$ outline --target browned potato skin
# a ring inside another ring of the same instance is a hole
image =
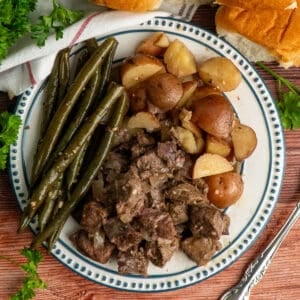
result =
[[[157,56],[161,56],[166,51],[164,50],[168,47],[162,47],[157,45],[160,39],[164,37],[167,38],[165,34],[162,32],[156,32],[148,38],[142,41],[138,46],[136,50],[136,53],[140,53],[148,55]]]
[[[194,123],[200,128],[212,135],[218,137],[222,138],[226,138],[230,135],[232,128],[232,124],[234,116],[234,112],[232,107],[230,103],[224,96],[215,94],[217,95],[210,95],[206,97],[193,102],[191,108],[193,113],[191,120]]]
[[[178,102],[181,98],[183,94],[183,89],[181,81],[175,76],[169,73],[164,73],[160,74],[156,74],[147,80],[147,94],[150,102],[159,108],[163,111],[168,111],[175,107]]]
[[[204,178],[208,186],[208,197],[209,201],[219,208],[225,208],[237,202],[241,196],[243,192],[244,188],[244,184],[242,178],[240,174],[235,172],[228,172],[224,173],[211,176]]]
[[[130,109],[132,113],[136,113],[142,111],[146,111],[147,109],[147,95],[146,88],[144,84],[139,84],[141,85],[135,86],[127,90],[128,95],[130,100]]]
[[[238,87],[242,79],[241,74],[237,68],[232,62],[232,61],[224,57],[215,57],[207,60],[200,65],[199,70],[199,76],[206,84],[214,86],[224,92],[233,90]]]

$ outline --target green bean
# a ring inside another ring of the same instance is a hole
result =
[[[71,190],[72,186],[75,182],[77,177],[79,174],[84,158],[87,149],[89,145],[90,140],[86,142],[80,150],[79,152],[68,168],[66,172],[66,188],[69,192]]]
[[[92,115],[87,118],[79,129],[76,135],[72,139],[63,153],[57,159],[52,166],[43,177],[41,181],[33,191],[31,198],[29,199],[29,203],[24,211],[20,224],[19,230],[23,230],[29,223],[45,199],[47,194],[58,179],[71,163],[81,148],[87,141],[95,130],[108,109],[113,105],[122,94],[125,88],[117,84],[113,84],[113,85],[99,105]]]
[[[62,54],[61,50],[57,55],[55,59],[53,67],[46,86],[45,91],[45,99],[43,105],[43,109],[42,130],[42,135],[48,126],[52,113],[54,103],[56,99],[58,93],[59,79],[59,71],[60,59]]]
[[[112,61],[118,44],[114,44],[105,61],[95,72],[90,81],[88,82],[87,87],[84,93],[82,101],[80,101],[78,107],[76,107],[76,112],[70,122],[67,128],[56,147],[52,157],[48,159],[48,162],[45,167],[46,171],[59,154],[63,151],[78,128],[82,122],[86,115],[89,110],[93,111],[96,107],[99,101],[96,101],[96,98],[101,99],[105,85],[108,81],[110,75],[110,71],[112,67]],[[88,44],[89,51],[93,51],[97,47],[97,43],[95,39],[93,39],[86,41],[87,46]],[[102,124],[106,123],[110,115],[109,111],[107,115],[101,122]]]
[[[63,225],[66,221],[73,210],[88,191],[95,177],[106,158],[111,148],[112,143],[115,133],[120,127],[122,123],[124,117],[128,109],[129,103],[128,96],[124,92],[120,99],[117,103],[117,107],[114,112],[112,117],[109,122],[103,138],[101,141],[93,159],[87,168],[79,181],[76,185],[69,198],[67,199],[62,208],[57,214],[55,218],[46,226],[45,230],[36,235],[31,245],[31,247],[35,248],[50,237],[53,233],[57,231],[59,227]]]
[[[103,61],[106,56],[109,52],[114,43],[118,42],[113,38],[109,38],[99,47],[89,59],[79,72],[75,79],[73,84],[69,88],[68,92],[60,104],[51,121],[48,129],[45,135],[42,143],[38,150],[39,150],[36,155],[36,160],[33,168],[32,175],[32,180],[34,184],[41,173],[58,139],[63,127],[66,122],[70,112],[76,103],[82,91],[96,70]]]
[[[79,105],[76,109],[76,113],[69,123],[67,128],[59,142],[53,155],[55,158],[59,152],[63,151],[82,122],[86,116],[87,111],[91,106],[97,94],[98,88],[100,83],[102,79],[99,69],[97,69],[88,84],[82,100]]]
[[[91,53],[92,53],[97,49],[98,45],[98,44],[95,38],[92,38],[85,41],[85,43],[87,48],[90,54]]]
[[[58,99],[63,99],[64,95],[65,96],[67,88],[69,83],[70,77],[70,63],[69,59],[70,53],[70,48],[65,48],[65,49],[62,54],[60,62],[59,75],[59,86]]]
[[[58,239],[62,229],[63,229],[63,227],[65,223],[66,222],[64,222],[59,225],[61,226],[57,226],[56,230],[53,232],[49,238],[48,243],[48,251],[49,253],[52,249],[54,245]]]
[[[39,225],[41,232],[50,219],[54,209],[56,200],[60,195],[61,191],[62,179],[62,175],[58,180],[53,189],[49,191],[44,204],[38,218]]]

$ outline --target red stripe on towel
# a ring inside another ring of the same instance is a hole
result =
[[[36,83],[36,81],[34,76],[32,70],[30,62],[26,62],[26,65],[30,81],[31,85],[37,84]]]
[[[76,42],[80,36],[92,19],[96,16],[102,12],[97,12],[91,15],[87,18],[85,20],[78,30],[73,38],[70,43],[69,46],[71,46],[76,43]]]

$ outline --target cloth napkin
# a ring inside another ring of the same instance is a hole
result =
[[[83,11],[86,15],[83,19],[65,29],[63,38],[58,40],[53,35],[48,38],[44,47],[40,48],[28,37],[21,40],[10,49],[8,57],[1,62],[0,69],[0,91],[8,92],[10,96],[19,95],[27,88],[46,78],[50,72],[57,52],[61,49],[78,43],[95,36],[105,35],[113,31],[142,23],[157,16],[165,17],[171,14],[181,16],[189,21],[198,7],[195,0],[164,0],[159,11],[155,11],[142,13],[135,13],[120,11],[110,11],[102,7],[98,7],[89,3],[85,0],[80,1],[76,0],[59,0],[66,7]],[[32,13],[31,18],[35,20],[41,15],[49,15],[52,9],[52,0],[40,0],[37,4],[37,9]]]

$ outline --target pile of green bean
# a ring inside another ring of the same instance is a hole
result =
[[[32,243],[31,247],[38,247],[43,241],[47,242],[50,251],[58,237],[63,226],[74,209],[86,194],[112,146],[112,142],[116,131],[121,125],[129,106],[129,102],[125,90],[121,85],[110,81],[110,75],[113,59],[118,43],[112,36],[99,45],[94,39],[87,41],[85,47],[77,61],[76,74],[71,80],[70,71],[70,49],[62,49],[57,56],[45,90],[45,99],[43,105],[43,120],[41,126],[41,135],[34,158],[28,204],[24,210],[20,223],[19,231],[24,230],[36,215],[37,216],[39,230]],[[99,137],[99,127],[103,134]]]

